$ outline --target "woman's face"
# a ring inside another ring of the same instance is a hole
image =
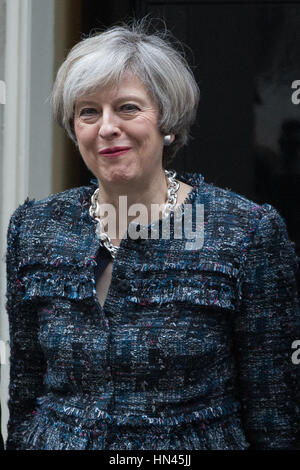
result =
[[[108,87],[92,94],[82,96],[76,101],[75,110],[74,126],[80,152],[87,166],[100,182],[115,183],[122,183],[139,181],[144,183],[162,171],[163,136],[158,129],[158,121],[159,115],[158,108],[149,95],[140,79],[132,75],[125,75],[120,84],[119,88]],[[114,147],[123,147],[120,152],[109,153]],[[102,152],[108,149],[107,153]]]

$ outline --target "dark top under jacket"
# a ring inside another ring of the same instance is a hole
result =
[[[95,284],[107,266],[112,259],[111,255],[107,249],[101,245],[100,246],[95,259],[96,264],[94,268],[94,274]]]
[[[10,331],[11,361],[7,449],[99,449],[183,450],[220,449],[299,449],[300,366],[292,362],[292,343],[300,338],[300,317],[295,278],[297,263],[293,243],[289,241],[283,219],[273,207],[267,204],[259,205],[231,191],[206,183],[200,174],[181,173],[178,178],[194,187],[186,200],[196,212],[196,204],[204,206],[204,244],[191,250],[186,238],[174,238],[174,216],[171,217],[171,239],[123,237],[113,267],[112,280],[103,308],[97,298],[94,269],[99,243],[95,231],[95,222],[89,215],[90,198],[97,186],[96,178],[87,186],[68,190],[39,201],[27,199],[12,215],[8,232],[7,271],[8,278],[7,303]],[[184,208],[182,216],[184,221],[188,210]]]

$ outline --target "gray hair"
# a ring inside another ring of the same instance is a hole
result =
[[[190,128],[195,119],[200,95],[199,89],[191,69],[186,59],[181,43],[177,40],[178,48],[172,44],[170,32],[166,30],[149,33],[150,23],[146,17],[120,26],[113,26],[106,30],[84,39],[73,47],[58,71],[51,98],[53,114],[57,122],[62,126],[73,141],[77,144],[74,129],[74,106],[77,99],[84,94],[91,93],[100,88],[109,85],[118,86],[125,72],[130,72],[139,77],[159,109],[159,129],[162,134],[175,133],[175,141],[169,146],[165,146],[163,152],[163,165],[168,164],[180,148],[188,142]]]

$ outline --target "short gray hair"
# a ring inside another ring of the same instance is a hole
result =
[[[164,146],[163,157],[163,165],[169,163],[181,147],[188,143],[190,128],[195,119],[199,100],[200,92],[192,71],[186,59],[182,44],[174,39],[166,28],[162,31],[148,32],[152,22],[146,17],[141,19],[108,28],[103,32],[98,33],[82,40],[72,48],[58,71],[51,98],[53,114],[57,122],[62,126],[73,141],[77,144],[74,129],[74,106],[77,99],[84,94],[91,93],[100,88],[109,85],[118,85],[125,72],[131,72],[141,80],[159,109],[159,128],[162,134],[175,133],[175,139],[171,146]]]

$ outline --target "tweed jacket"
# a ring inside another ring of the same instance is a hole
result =
[[[97,186],[95,178],[89,185],[68,190],[37,201],[27,199],[12,215],[8,231],[7,266],[7,310],[9,318],[11,358],[7,449],[149,450],[256,449],[299,449],[299,416],[300,366],[292,362],[292,342],[300,339],[300,316],[295,278],[297,262],[293,244],[288,238],[285,222],[270,204],[259,205],[238,194],[207,183],[199,173],[182,173],[176,177],[193,187],[185,202],[195,211],[196,205],[203,204],[203,242],[200,248],[187,249],[185,235],[175,238],[171,222],[170,239],[123,237],[113,265],[112,279],[103,308],[97,297],[94,270],[99,241],[95,233],[95,222],[89,214],[90,198]]]

